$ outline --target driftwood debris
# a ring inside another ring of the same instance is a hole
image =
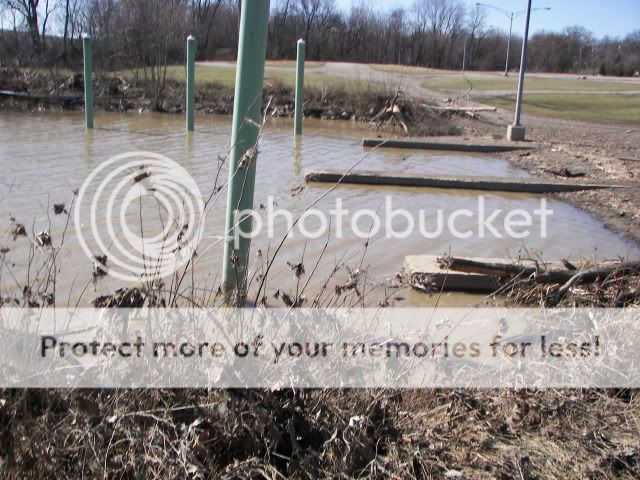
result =
[[[548,269],[527,265],[496,263],[484,262],[462,258],[448,257],[441,257],[438,262],[441,268],[460,272],[482,274],[502,278],[511,278],[516,276],[539,283],[552,284],[565,284],[560,288],[566,290],[579,283],[592,282],[615,273],[619,274],[640,273],[640,261],[624,262],[612,262],[581,270],[561,269]]]
[[[392,100],[386,102],[382,110],[369,122],[377,128],[381,128],[384,125],[388,125],[395,119],[403,129],[408,136],[409,131],[407,121],[407,109],[406,102],[402,100],[402,92],[397,92],[395,96]]]

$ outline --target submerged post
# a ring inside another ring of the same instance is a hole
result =
[[[303,116],[304,94],[304,79],[305,57],[305,41],[301,39],[297,41],[297,54],[296,75],[295,108],[295,122],[294,131],[295,135],[301,135],[302,133]]]
[[[93,72],[92,61],[92,40],[90,34],[83,34],[83,40],[84,76],[84,94],[85,116],[85,123],[86,129],[93,129],[94,124],[93,119],[93,85],[92,76]]]
[[[260,121],[270,0],[242,0],[238,53],[229,171],[229,186],[227,200],[223,270],[223,287],[226,303],[238,305],[245,301],[247,290],[247,276],[250,241],[248,237],[252,228],[252,216],[246,212],[253,208],[254,189],[257,154],[257,143],[260,127]]]
[[[187,132],[194,132],[195,89],[195,67],[196,45],[196,40],[194,36],[190,35],[187,39],[187,46],[186,79],[186,128]]]

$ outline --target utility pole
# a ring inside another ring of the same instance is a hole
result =
[[[514,120],[514,124],[508,126],[507,139],[511,141],[523,141],[525,138],[525,128],[521,125],[522,95],[523,97],[524,78],[526,69],[527,57],[528,35],[529,31],[531,6],[532,0],[528,0],[528,8],[526,16],[525,27],[522,49],[517,94],[516,108]]]
[[[480,3],[476,3],[476,6],[481,6],[493,9],[506,16],[510,20],[510,24],[506,55],[505,70],[504,75],[508,76],[509,65],[510,49],[512,34],[513,20],[529,12],[534,11],[546,10],[547,11],[552,9],[549,7],[544,7],[518,11],[509,11],[495,6],[490,4]]]
[[[467,40],[467,36],[465,35],[464,39],[463,56],[462,69],[462,73],[465,73],[466,62],[466,58]]]
[[[512,11],[510,14],[510,26],[508,39],[506,57],[504,76],[508,76],[509,65],[510,47],[512,35],[512,28],[513,24],[514,14]]]
[[[245,213],[253,209],[254,190],[257,156],[257,144],[261,121],[261,112],[270,0],[242,0],[238,52],[229,170],[229,182],[226,213],[223,267],[223,288],[226,303],[231,306],[242,306],[247,294],[247,278],[250,242],[249,234],[252,230],[252,216]]]

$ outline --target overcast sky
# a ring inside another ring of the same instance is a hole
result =
[[[606,35],[615,36],[623,36],[636,30],[640,29],[640,0],[533,0],[533,7],[551,7],[552,11],[541,11],[532,13],[531,28],[533,32],[540,30],[552,30],[559,31],[570,25],[583,25],[599,37]],[[387,10],[397,6],[411,7],[415,0],[335,0],[340,7],[349,10],[352,4],[359,4],[363,1],[379,9]],[[527,0],[482,0],[482,3],[492,4],[503,9],[519,11],[527,8]],[[503,15],[494,10],[488,9],[488,23],[508,30],[509,20]],[[524,28],[524,15],[514,22],[514,31],[521,32]],[[469,7],[473,7],[478,0],[463,0]]]

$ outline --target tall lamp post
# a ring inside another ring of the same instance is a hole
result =
[[[481,6],[493,9],[501,13],[510,19],[510,24],[506,56],[505,69],[504,75],[508,76],[509,65],[510,49],[512,34],[513,20],[523,15],[528,13],[529,10],[513,11],[509,11],[489,4],[481,3],[476,3],[476,6]],[[540,8],[534,8],[530,10],[530,11],[551,10],[551,7],[544,7]]]

